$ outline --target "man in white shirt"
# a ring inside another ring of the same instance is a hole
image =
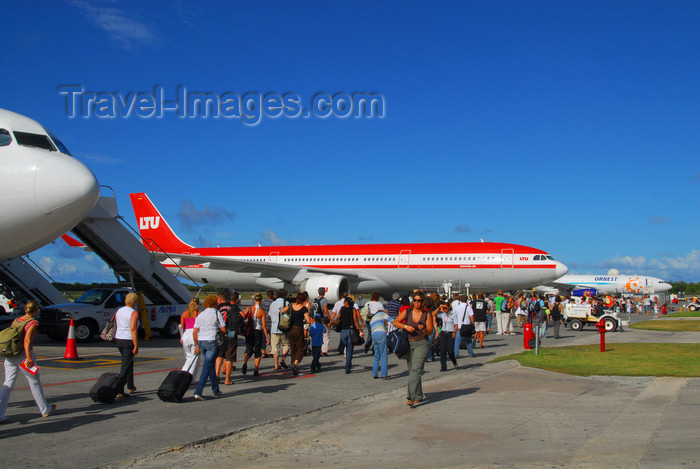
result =
[[[279,330],[278,326],[282,309],[286,303],[287,290],[281,289],[276,292],[276,299],[270,304],[268,312],[270,319],[270,340],[271,350],[274,360],[274,369],[277,370],[281,367],[287,370],[287,365],[284,360],[289,350],[289,342],[285,333]],[[281,363],[279,359],[280,349],[282,358]]]
[[[456,302],[456,306],[452,308],[455,316],[455,321],[457,325],[458,332],[455,338],[455,358],[459,357],[460,344],[462,340],[467,340],[467,346],[468,356],[474,357],[472,341],[471,337],[462,338],[459,332],[463,324],[473,324],[473,313],[467,301],[468,299],[466,295],[462,295],[459,299],[453,302],[453,306]]]

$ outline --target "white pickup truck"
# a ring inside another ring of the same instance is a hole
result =
[[[107,288],[91,289],[72,303],[50,305],[40,310],[39,325],[39,332],[45,334],[53,340],[60,341],[66,340],[71,318],[74,320],[76,340],[80,342],[88,342],[104,328],[106,322],[110,320],[118,309],[124,305],[124,299],[132,290],[124,288],[111,289]],[[173,338],[179,335],[178,328],[181,313],[186,309],[188,305],[155,305],[147,303],[148,318],[151,330],[157,330],[162,337]]]

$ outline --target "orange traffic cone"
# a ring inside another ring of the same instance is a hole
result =
[[[73,319],[71,318],[70,322],[68,335],[65,354],[64,355],[64,359],[79,359],[76,342],[75,336],[75,332],[74,323]]]

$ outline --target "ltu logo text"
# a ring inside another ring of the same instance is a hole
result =
[[[159,225],[160,220],[160,216],[152,216],[148,217],[139,217],[139,228],[143,230],[150,229],[157,229]]]

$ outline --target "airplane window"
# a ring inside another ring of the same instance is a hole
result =
[[[25,146],[40,148],[46,150],[52,151],[56,151],[56,149],[47,135],[35,134],[25,132],[15,131],[14,134],[16,140],[18,144]]]
[[[0,129],[0,146],[6,146],[10,144],[12,140],[12,139],[8,131],[4,129]]]
[[[70,156],[72,156],[70,152],[67,148],[53,133],[49,131],[48,133],[56,146],[60,152]]]
[[[551,255],[547,255],[549,256],[546,256],[548,260],[550,260],[554,261],[555,260]]]
[[[533,259],[534,260],[540,260],[540,255],[535,255]]]

